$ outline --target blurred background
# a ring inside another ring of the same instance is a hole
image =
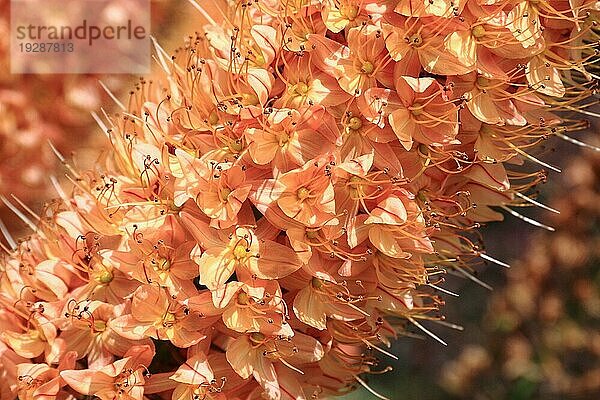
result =
[[[600,154],[555,139],[548,139],[546,148],[541,150],[544,159],[563,168],[563,174],[551,173],[538,198],[562,212],[558,215],[535,207],[522,212],[556,229],[556,233],[547,232],[507,215],[505,223],[484,227],[484,236],[488,253],[512,265],[509,270],[494,265],[479,267],[477,277],[493,287],[491,291],[470,281],[449,277],[445,287],[461,296],[457,298],[445,295],[447,321],[464,326],[463,332],[436,325],[427,326],[448,343],[447,348],[430,339],[401,338],[391,350],[400,360],[382,359],[382,366],[393,365],[394,370],[386,374],[367,377],[370,386],[387,398],[408,400],[473,399],[478,400],[515,399],[600,399]],[[128,76],[11,75],[9,71],[8,44],[9,0],[0,0],[0,194],[14,202],[13,194],[36,210],[56,195],[49,182],[49,175],[62,176],[60,164],[48,144],[49,140],[66,156],[75,158],[83,166],[98,158],[103,142],[102,134],[89,114],[102,106],[110,113],[111,101],[98,83],[99,79],[123,99],[138,77]],[[199,14],[184,0],[152,0],[153,34],[166,49],[173,49],[200,24]],[[25,228],[0,201],[0,219],[16,237],[27,233]],[[375,397],[360,388],[345,399],[367,399]],[[599,146],[599,137],[594,130],[578,138]]]

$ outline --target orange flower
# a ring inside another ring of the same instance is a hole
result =
[[[143,400],[145,378],[148,374],[146,366],[149,366],[153,356],[153,350],[148,346],[137,346],[130,349],[123,358],[98,370],[87,369],[81,370],[65,370],[60,373],[60,377],[72,388],[79,393],[91,396],[95,396],[103,400]]]
[[[237,216],[250,191],[251,185],[245,182],[246,178],[245,172],[240,166],[227,163],[220,163],[203,159],[195,159],[185,152],[178,150],[177,155],[184,175],[181,184],[176,187],[177,204],[181,205],[189,198],[194,199],[200,208],[211,220],[211,226],[223,228],[227,228],[237,223]],[[178,190],[182,195],[177,195]]]
[[[347,28],[355,27],[368,20],[369,16],[365,4],[366,2],[358,0],[342,0],[338,2],[328,1],[325,4],[323,11],[323,17],[325,24],[329,31],[337,33]]]
[[[256,192],[252,199],[259,209],[276,206],[287,216],[307,226],[320,226],[334,221],[335,215],[335,207],[334,190],[331,175],[331,166],[333,161],[331,157],[324,157],[308,162],[303,166],[280,175],[276,180],[265,182]]]
[[[334,150],[339,135],[335,126],[335,120],[323,107],[311,107],[300,110],[290,109],[279,109],[269,114],[268,118],[261,128],[247,128],[246,135],[249,145],[248,149],[253,161],[259,165],[269,164],[278,171],[285,172],[303,165],[309,160],[321,154],[327,148]]]
[[[285,86],[281,95],[281,98],[274,103],[275,107],[300,109],[306,106],[318,105],[326,107],[339,105],[348,100],[350,96],[340,88],[335,78],[315,68],[310,62],[308,57],[296,57],[286,61],[283,72],[280,76],[281,81]]]
[[[26,363],[28,359],[18,355],[1,341],[0,342],[0,379],[0,399],[5,400],[14,400],[15,397],[19,388],[17,366],[22,363]]]
[[[280,8],[288,7],[293,8],[305,8],[302,13],[280,14],[285,22],[289,27],[284,30],[283,45],[283,49],[292,52],[296,52],[300,53],[313,51],[317,45],[312,35],[324,35],[327,29],[320,14],[315,6],[310,3],[318,3],[312,0],[308,2],[304,1],[293,0],[299,5],[295,7],[292,2],[287,3],[283,7],[279,4],[275,7]]]
[[[193,312],[189,307],[172,298],[166,291],[153,285],[142,285],[134,292],[131,310],[131,314],[123,315],[110,321],[109,326],[120,335],[131,340],[140,340],[149,337],[160,340],[169,340],[177,347],[188,347],[197,343],[206,338],[203,328],[207,326],[203,320],[204,316]]]
[[[518,99],[519,95],[508,92],[511,88],[505,81],[501,80],[489,79],[483,76],[474,73],[460,77],[454,78],[449,80],[453,86],[453,92],[454,96],[460,96],[466,100],[467,109],[479,120],[487,124],[498,125],[510,124],[511,125],[524,125],[526,120],[516,107],[514,99]]]
[[[200,276],[200,283],[211,289],[216,305],[220,302],[224,285],[235,271],[245,277],[249,275],[263,279],[276,279],[288,275],[298,269],[301,264],[293,250],[274,241],[259,238],[252,227],[240,227],[223,231],[214,230],[189,214],[184,212],[181,219],[204,250],[195,260],[199,266]]]
[[[349,290],[343,285],[328,277],[319,277],[313,276],[309,280],[307,285],[296,294],[293,306],[294,312],[298,319],[308,325],[320,330],[327,329],[327,318],[337,319],[348,321],[362,318],[367,314],[354,304],[362,301],[361,296],[351,294]]]
[[[358,96],[369,88],[376,87],[378,82],[387,87],[393,86],[393,64],[386,50],[382,31],[378,27],[371,25],[365,25],[359,28],[353,28],[348,33],[348,46],[340,45],[330,39],[320,38],[321,42],[316,48],[317,56],[322,60],[325,71],[335,77],[343,90],[352,95]]]
[[[96,301],[89,301],[77,302],[70,300],[66,305],[64,314],[68,322],[65,323],[57,340],[63,343],[66,350],[76,352],[76,359],[87,358],[87,365],[91,368],[97,369],[113,363],[115,356],[123,356],[129,349],[135,345],[151,344],[149,340],[137,341],[124,338],[118,335],[112,327],[110,322],[124,313],[127,303],[116,306]]]
[[[293,336],[293,331],[286,319],[288,318],[281,291],[276,281],[255,281],[255,287],[239,282],[231,282],[226,285],[223,296],[218,306],[223,307],[222,315],[223,321],[228,328],[241,333],[254,332],[262,332],[269,335]]]
[[[371,107],[370,118],[373,123],[384,123],[381,118],[387,116],[391,127],[405,149],[410,150],[414,141],[425,144],[439,146],[460,143],[455,139],[458,132],[458,108],[449,101],[444,88],[433,78],[421,78],[401,77],[396,83],[397,93],[384,89],[373,89],[364,94]],[[374,120],[374,115],[379,115]]]
[[[425,17],[414,18],[401,18],[393,24],[383,23],[382,28],[385,39],[385,44],[391,58],[396,62],[394,75],[418,77],[422,69],[433,74],[448,75],[460,75],[469,72],[469,68],[462,65],[454,54],[446,51],[445,39],[446,35],[455,29],[451,18]]]
[[[225,77],[231,85],[220,85],[224,98],[230,96],[235,99],[233,105],[241,101],[241,105],[250,105],[265,104],[274,81],[272,74],[268,72],[267,67],[274,61],[280,40],[276,29],[267,25],[254,24],[239,40],[234,39],[234,46],[237,46],[239,51],[231,52],[233,30],[227,30],[220,26],[209,26],[206,30],[206,36],[209,42],[213,58],[221,69],[228,72]],[[239,107],[232,107],[227,111],[235,113],[239,112]],[[244,59],[241,55],[242,51],[248,56]]]
[[[552,1],[498,0],[323,0],[192,1],[206,25],[172,54],[153,43],[162,76],[140,80],[118,113],[95,118],[110,140],[111,151],[89,171],[81,172],[60,155],[73,186],[70,191],[53,182],[60,199],[46,205],[40,217],[17,200],[2,199],[33,231],[30,237],[17,242],[0,223],[3,250],[0,265],[0,400],[73,397],[73,393],[105,399],[143,400],[151,396],[181,400],[303,399],[341,396],[358,384],[383,399],[368,386],[362,374],[380,372],[376,353],[395,358],[386,348],[412,325],[440,341],[424,324],[442,318],[442,272],[448,268],[484,285],[470,274],[469,260],[477,258],[501,264],[472,241],[481,222],[503,219],[500,208],[535,225],[550,229],[510,208],[528,203],[548,208],[525,193],[546,179],[546,173],[515,171],[513,164],[534,163],[546,169],[558,169],[528,152],[551,134],[579,143],[566,135],[589,125],[573,116],[563,121],[553,111],[591,107],[596,87],[594,80],[594,38],[598,7],[593,0]],[[0,125],[15,127],[16,122],[2,116]],[[0,90],[0,102],[14,101]],[[74,370],[78,358],[87,369]]]
[[[114,304],[118,304],[126,297],[130,295],[140,285],[137,281],[130,279],[127,275],[120,271],[113,265],[109,259],[99,256],[97,256],[89,262],[88,269],[88,282],[84,285],[79,287],[72,292],[72,296],[77,300],[90,299],[97,300]]]
[[[18,301],[16,303],[4,295],[0,295],[0,303],[4,309],[8,310],[15,315],[10,320],[11,324],[3,327],[4,328],[0,333],[0,339],[14,351],[19,356],[33,359],[43,354],[48,363],[57,362],[56,355],[64,353],[64,349],[56,339],[58,330],[55,324],[51,322],[58,316],[47,313],[50,306],[44,303],[30,304],[26,307],[24,302]]]
[[[324,353],[322,345],[312,337],[299,333],[288,339],[266,336],[261,333],[252,333],[247,335],[242,335],[229,344],[226,354],[227,359],[237,374],[244,379],[253,376],[263,388],[266,398],[273,399],[280,399],[283,392],[287,391],[287,395],[293,398],[299,395],[296,390],[288,391],[289,386],[299,388],[300,386],[295,381],[289,382],[282,379],[278,379],[281,374],[277,364],[281,362],[283,372],[288,368],[294,371],[301,371],[302,365],[317,362],[323,357]],[[290,378],[295,379],[293,374]]]
[[[66,352],[57,368],[53,368],[46,364],[38,364],[24,363],[17,365],[17,371],[19,384],[18,393],[19,400],[53,400],[57,399],[62,388],[66,383],[59,374],[61,371],[74,368],[77,356],[77,352]]]
[[[237,391],[248,383],[233,371],[227,361],[224,354],[220,353],[213,354],[207,357],[202,353],[198,353],[187,360],[170,378],[172,380],[178,383],[173,392],[172,400],[197,400],[198,398],[209,400],[222,400],[234,398]]]
[[[410,258],[413,252],[420,253],[430,253],[434,251],[432,243],[428,236],[423,214],[414,200],[414,196],[406,191],[402,190],[391,194],[387,197],[382,199],[370,213],[369,218],[363,223],[370,225],[369,234],[369,240],[378,250],[393,258]]]
[[[146,235],[139,231],[129,242],[130,250],[126,252],[120,252],[106,251],[101,254],[106,260],[110,260],[117,269],[140,282],[145,283],[156,283],[163,287],[168,288],[171,294],[177,295],[180,291],[192,296],[196,291],[191,280],[198,275],[197,267],[190,257],[195,242],[188,240],[182,226],[174,216],[170,215],[166,217],[163,225],[156,232],[148,231]]]

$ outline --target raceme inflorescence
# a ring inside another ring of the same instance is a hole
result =
[[[483,250],[478,229],[482,223],[501,220],[503,211],[545,229],[552,229],[514,210],[529,204],[548,208],[536,199],[535,188],[554,168],[536,151],[547,137],[556,136],[583,145],[571,135],[589,125],[580,115],[594,115],[598,3],[590,0],[232,0],[193,2],[207,24],[170,55],[155,42],[155,57],[162,73],[139,81],[118,114],[95,115],[112,146],[107,158],[89,171],[80,171],[63,158],[72,188],[56,187],[61,198],[48,204],[40,216],[26,209],[18,212],[36,231],[20,242],[11,238],[0,263],[0,346],[1,400],[97,397],[101,399],[317,399],[343,394],[361,385],[377,397],[386,398],[368,387],[368,375],[388,370],[391,343],[400,336],[428,335],[443,343],[431,328],[435,323],[455,328],[442,317],[443,296],[455,294],[441,287],[445,274],[456,274],[485,285],[472,272],[482,261],[506,266]]]

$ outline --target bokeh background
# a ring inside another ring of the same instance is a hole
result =
[[[477,266],[477,277],[493,287],[491,291],[471,281],[449,276],[445,287],[461,296],[445,296],[447,321],[464,326],[460,332],[437,324],[428,326],[448,343],[447,348],[430,339],[400,338],[391,350],[400,360],[382,359],[381,368],[392,364],[393,370],[385,374],[368,377],[369,386],[389,399],[473,399],[478,400],[515,399],[600,399],[600,154],[553,138],[536,155],[563,168],[562,174],[551,173],[546,184],[540,187],[540,200],[561,211],[559,215],[537,208],[526,209],[523,213],[556,228],[556,232],[547,232],[510,216],[501,224],[494,224],[484,228],[484,238],[488,253],[512,265],[508,270],[496,265]],[[0,0],[0,194],[15,204],[13,194],[37,212],[56,195],[50,184],[49,176],[62,177],[61,166],[48,143],[48,139],[66,156],[74,159],[84,168],[98,158],[103,150],[103,136],[89,114],[103,106],[109,113],[113,105],[98,83],[100,79],[123,100],[139,77],[129,76],[10,75],[7,49],[10,0]],[[185,0],[152,0],[153,34],[166,49],[173,49],[203,21]],[[0,202],[0,218],[16,238],[27,234],[27,228]],[[591,144],[600,145],[597,120],[592,129],[578,137]],[[361,388],[345,399],[363,399],[376,398]]]

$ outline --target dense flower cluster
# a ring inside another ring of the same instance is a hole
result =
[[[525,172],[510,167],[527,162],[553,169],[529,151],[549,135],[580,129],[585,123],[570,119],[563,122],[550,111],[575,108],[596,89],[586,66],[596,56],[585,40],[594,39],[597,3],[591,1],[243,0],[195,3],[209,24],[170,57],[158,44],[156,58],[167,76],[163,81],[142,79],[120,115],[97,117],[114,148],[105,165],[87,173],[71,168],[72,191],[48,206],[41,217],[29,216],[37,232],[6,251],[0,285],[0,371],[2,375],[2,399],[67,398],[95,395],[101,399],[142,399],[150,394],[173,399],[293,399],[322,398],[342,394],[358,384],[368,387],[364,375],[387,370],[378,364],[391,340],[415,327],[439,341],[423,321],[445,322],[440,314],[443,273],[452,272],[477,280],[469,271],[476,259],[498,262],[482,250],[476,233],[480,223],[502,219],[494,205],[520,216],[509,205],[538,201],[524,194],[547,176],[543,171]]]

